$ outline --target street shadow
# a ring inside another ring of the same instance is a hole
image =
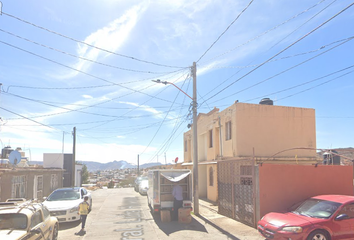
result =
[[[166,222],[162,222],[161,219],[160,215],[155,213],[156,214],[152,213],[151,214],[156,224],[160,229],[162,231],[168,236],[171,234],[179,231],[188,230],[196,231],[201,232],[207,232],[206,228],[200,223],[192,217],[192,219],[191,223],[180,223],[177,221]]]
[[[228,239],[239,240],[241,240],[225,230],[215,224],[209,220],[200,215],[196,216],[201,219],[206,222],[209,226],[210,225],[228,237]]]
[[[81,224],[81,222],[79,219],[78,221],[72,222],[65,222],[59,223],[59,231],[61,230],[65,230],[73,228],[75,228]]]

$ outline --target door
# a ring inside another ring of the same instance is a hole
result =
[[[43,176],[41,175],[37,175],[36,177],[35,175],[34,182],[34,189],[33,198],[36,199],[41,199],[39,200],[43,199]]]
[[[354,203],[349,203],[342,208],[337,215],[338,216],[342,214],[347,214],[348,218],[340,220],[335,220],[335,228],[339,231],[334,231],[333,236],[334,234],[334,239],[349,240],[350,240],[354,239]]]

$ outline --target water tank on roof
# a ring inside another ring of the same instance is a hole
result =
[[[1,158],[6,159],[8,159],[9,154],[14,150],[9,146],[6,146],[6,147],[2,149]]]
[[[266,105],[273,105],[273,100],[272,100],[269,98],[263,98],[259,103],[259,104]]]
[[[333,150],[332,151],[326,152],[323,153],[323,164],[326,165],[340,165],[341,163],[341,159],[339,155],[337,155],[338,153],[337,151]]]

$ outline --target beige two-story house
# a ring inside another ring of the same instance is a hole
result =
[[[197,120],[198,144],[198,178],[199,196],[210,200],[216,202],[218,201],[218,187],[217,162],[220,161],[251,159],[255,159],[266,162],[287,163],[301,162],[301,164],[311,164],[316,162],[316,143],[315,110],[308,108],[290,107],[269,105],[269,100],[266,104],[252,104],[236,102],[231,106],[220,112],[217,107],[208,113],[199,113]],[[190,130],[184,133],[184,161],[183,166],[190,169],[193,169],[193,125]]]

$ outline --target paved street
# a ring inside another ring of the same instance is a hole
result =
[[[263,240],[257,233],[255,229],[247,227],[232,220],[219,215],[201,206],[201,217],[194,216],[191,224],[182,224],[177,222],[163,223],[158,215],[153,217],[147,204],[147,198],[137,193],[131,188],[121,188],[119,189],[100,189],[92,192],[93,200],[93,208],[88,217],[86,227],[87,233],[83,236],[78,236],[74,234],[80,230],[81,226],[78,222],[74,223],[63,223],[60,225],[59,240],[78,239],[98,239],[103,240],[120,239],[124,240],[129,239],[181,239],[185,238],[192,239],[218,239]],[[231,231],[226,230],[232,228],[233,232],[238,224],[241,236],[239,237]],[[224,229],[217,225],[217,221],[223,222]]]

